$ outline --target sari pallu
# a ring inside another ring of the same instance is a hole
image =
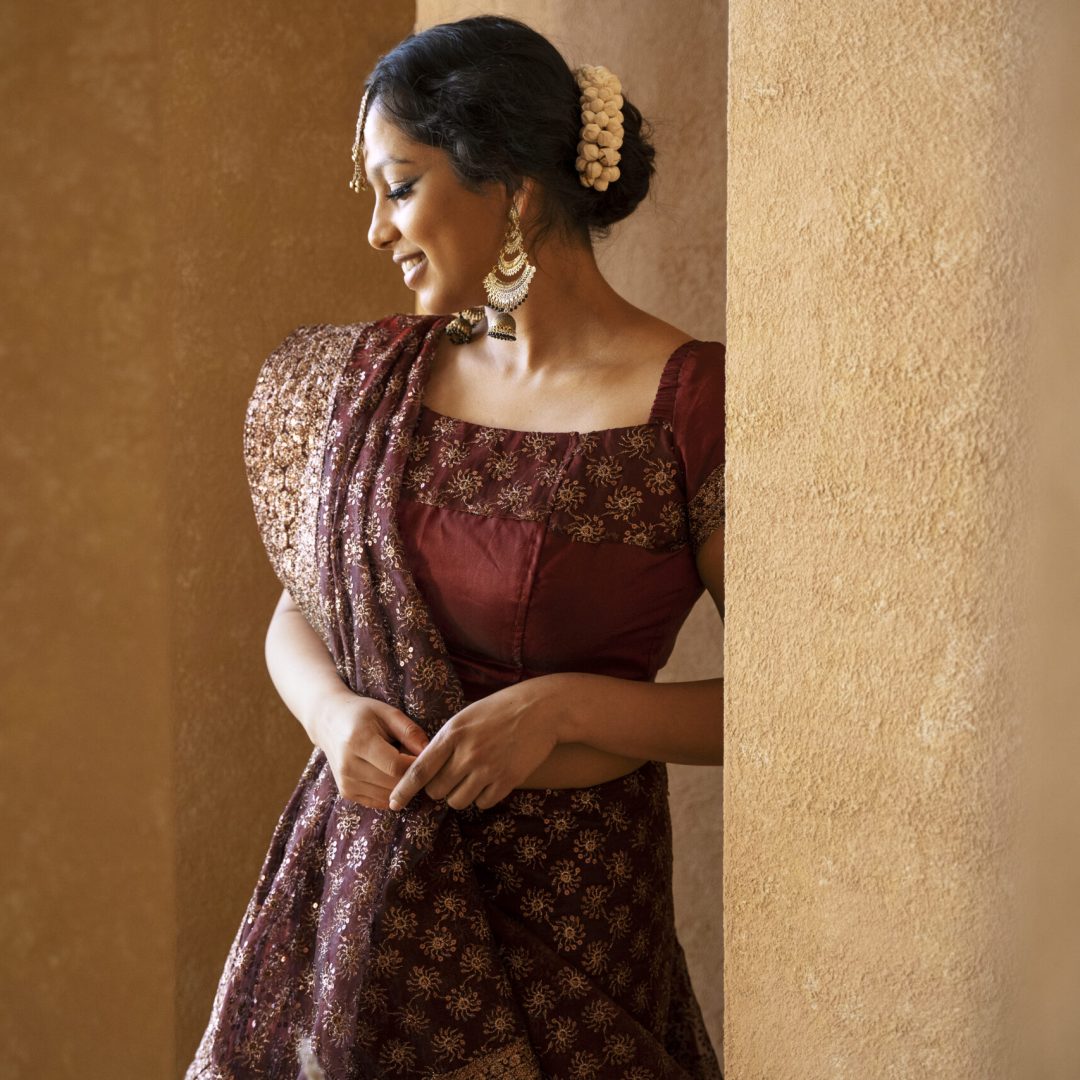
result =
[[[328,1080],[393,1077],[445,1080],[627,1077],[633,1080],[715,1080],[721,1073],[703,1025],[674,928],[671,891],[671,834],[665,765],[653,760],[627,776],[586,788],[517,790],[493,808],[455,810],[421,792],[401,811],[373,810],[341,798],[323,751],[315,748],[274,831],[257,885],[229,951],[207,1027],[186,1080],[237,1080],[318,1076],[301,1065],[312,1056]],[[332,654],[340,676],[354,692],[394,704],[432,734],[467,702],[443,640],[404,560],[394,514],[433,347],[449,316],[424,328],[392,317],[372,323],[298,328],[264,363],[245,420],[244,453],[257,521],[275,572]]]

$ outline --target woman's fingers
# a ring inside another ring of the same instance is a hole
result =
[[[413,721],[404,713],[395,709],[390,709],[382,715],[389,734],[395,738],[404,746],[418,756],[427,745],[429,741],[428,737],[421,727]]]
[[[362,782],[385,791],[388,794],[417,756],[396,751],[399,759],[394,766],[396,772],[390,773],[377,767],[358,754],[353,760],[349,768],[349,775],[357,781]]]
[[[399,750],[388,741],[385,732],[377,729],[371,731],[361,747],[357,748],[357,752],[362,761],[371,766],[392,783],[397,782],[416,758],[416,756]]]
[[[384,809],[389,809],[388,796],[390,791],[377,785],[356,781],[346,782],[345,788],[340,791],[341,796],[352,802],[358,802],[371,808]]]
[[[455,809],[462,809],[473,803],[488,786],[487,781],[475,779],[475,776],[468,776],[455,786],[451,792],[445,796],[448,805]]]
[[[478,809],[488,809],[501,801],[500,788],[495,784],[489,784],[480,792],[478,796],[473,800]]]
[[[452,752],[452,743],[450,739],[436,737],[429,745],[407,768],[392,791],[390,799],[391,808],[398,809],[407,804],[416,793],[427,786],[438,773]],[[442,797],[433,790],[429,790],[428,794],[433,798]]]

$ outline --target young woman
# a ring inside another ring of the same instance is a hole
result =
[[[723,761],[722,680],[655,684],[687,614],[706,588],[723,607],[724,344],[699,340],[625,301],[600,275],[591,246],[644,199],[655,167],[640,115],[606,67],[570,68],[551,43],[518,20],[484,15],[413,34],[380,60],[365,85],[354,149],[354,189],[375,194],[368,240],[397,264],[431,315],[394,314],[369,323],[300,326],[265,360],[247,411],[243,446],[258,524],[283,591],[266,638],[268,668],[282,698],[308,731],[315,749],[275,830],[259,881],[227,958],[207,1029],[186,1079],[372,1077],[684,1080],[720,1077],[674,928],[666,761],[715,766]]]

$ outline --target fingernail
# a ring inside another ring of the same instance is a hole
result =
[[[389,801],[389,805],[391,809],[396,811],[400,809],[401,805],[399,800],[392,798]]]

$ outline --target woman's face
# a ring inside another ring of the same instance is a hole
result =
[[[375,200],[368,237],[371,246],[392,256],[407,285],[417,292],[423,309],[430,313],[446,313],[485,303],[482,279],[495,264],[508,224],[509,200],[501,184],[492,183],[483,195],[466,191],[453,172],[448,156],[443,150],[411,140],[387,120],[377,102],[371,106],[365,121],[363,144],[364,169]],[[411,270],[401,262],[414,255],[422,255],[422,262]]]

